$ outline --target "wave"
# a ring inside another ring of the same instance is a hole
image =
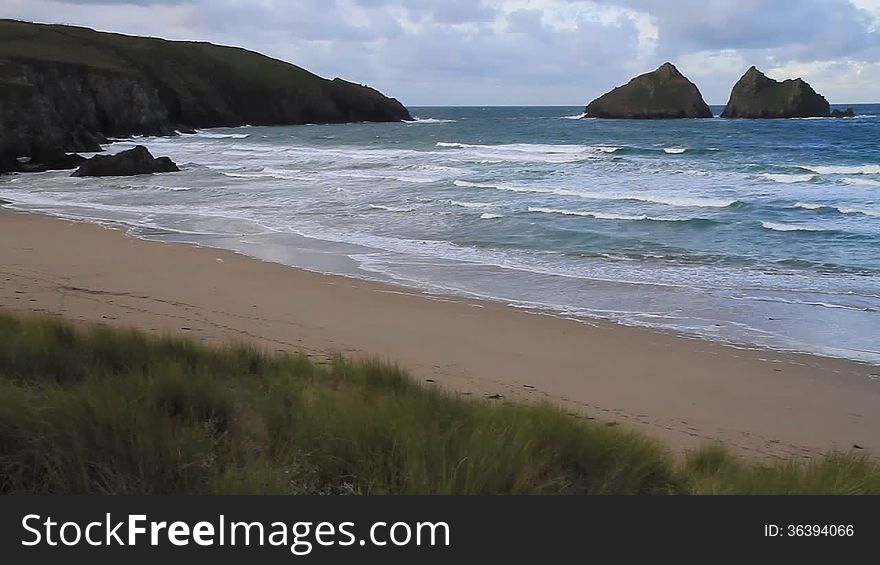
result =
[[[638,193],[622,194],[610,194],[582,192],[558,188],[547,188],[532,186],[520,186],[507,184],[481,183],[459,180],[454,180],[453,185],[460,187],[491,189],[524,193],[553,194],[595,200],[618,201],[636,201],[678,207],[701,208],[728,208],[741,203],[735,199],[723,199],[699,197],[679,197],[662,195]]]
[[[840,213],[850,215],[862,215],[872,217],[880,217],[880,210],[867,209],[847,207],[840,207],[837,208]]]
[[[865,164],[867,165],[851,166],[815,165],[810,165],[800,166],[800,168],[823,175],[871,175],[880,174],[880,165],[874,164]]]
[[[500,189],[505,190],[504,185],[500,185],[487,183],[481,183],[459,180],[453,181],[453,185],[460,187],[483,188]]]
[[[480,217],[480,219],[486,220],[503,218],[504,216],[500,214],[487,213],[483,213]]]
[[[759,176],[765,179],[775,182],[785,184],[790,184],[810,182],[816,178],[817,174],[780,174],[764,173]]]
[[[464,202],[455,200],[451,200],[450,203],[451,205],[460,207],[473,209],[486,208],[493,206],[492,204],[486,203],[482,203]]]
[[[876,310],[870,307],[856,306],[820,301],[808,301],[792,299],[788,299],[779,297],[755,296],[741,296],[743,297],[733,296],[733,300],[751,300],[763,302],[768,302],[808,306],[814,306],[831,309],[840,309],[867,312],[875,312]]]
[[[423,118],[415,117],[413,121],[407,123],[411,125],[416,124],[435,124],[456,123],[456,120],[452,119]]]
[[[190,187],[179,187],[157,186],[153,186],[152,189],[154,190],[161,191],[180,192],[189,191],[193,189]]]
[[[828,208],[828,206],[821,204],[799,202],[795,204],[795,207],[808,210],[818,210]]]
[[[618,199],[627,200],[635,200],[644,202],[661,204],[665,205],[683,207],[714,208],[729,208],[741,203],[735,199],[724,199],[693,197],[674,197],[658,195],[649,195],[637,194],[635,195],[623,195]]]
[[[406,213],[414,211],[414,207],[396,207],[374,204],[370,204],[368,207],[372,209],[396,213]]]
[[[774,231],[785,232],[795,232],[799,231],[806,232],[817,232],[828,231],[822,228],[811,226],[791,224],[786,224],[764,221],[766,222],[761,222],[763,228]]]
[[[862,215],[872,217],[880,217],[880,210],[878,210],[843,206],[838,207],[820,204],[797,202],[794,207],[813,211],[820,210],[832,210],[844,215]]]
[[[250,137],[250,134],[225,134],[206,132],[197,132],[199,133],[189,135],[192,137],[196,137],[212,139],[245,139]]]
[[[452,149],[465,150],[464,154],[481,163],[494,162],[524,162],[571,163],[598,158],[599,154],[612,153],[622,149],[618,147],[601,146],[538,144],[510,144],[488,145],[472,144],[453,142],[437,142],[436,147],[446,149]]]
[[[690,148],[684,147],[667,147],[669,148],[664,148],[664,152],[668,154],[682,154],[686,153],[689,149]]]
[[[843,178],[842,181],[845,184],[853,186],[880,187],[880,181],[876,180],[860,178]]]
[[[557,119],[580,120],[581,120],[587,117],[587,113],[582,113],[582,114],[570,116],[564,116]]]
[[[668,222],[706,221],[700,218],[676,218],[654,217],[646,215],[630,215],[610,213],[585,211],[576,211],[564,209],[560,209],[537,207],[529,207],[528,211],[532,213],[537,213],[554,214],[571,216],[590,217],[595,219],[606,220],[641,221]]]
[[[264,167],[261,171],[247,172],[239,172],[221,171],[222,175],[233,178],[253,179],[266,178],[272,178],[282,180],[297,180],[302,178],[301,175],[302,171],[298,169],[279,169],[268,167]]]
[[[441,178],[437,178],[436,176],[397,176],[393,177],[387,177],[399,182],[419,184],[429,184],[438,182],[445,179]],[[374,177],[377,178],[383,178],[381,177]]]

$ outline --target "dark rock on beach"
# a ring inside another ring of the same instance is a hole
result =
[[[836,109],[831,112],[831,117],[836,118],[854,118],[856,114],[852,108],[847,108],[846,110],[842,110]]]
[[[145,146],[138,146],[132,149],[113,155],[97,155],[86,161],[71,176],[80,177],[129,176],[158,173],[178,172],[179,168],[169,157],[154,158]]]
[[[733,88],[729,103],[722,114],[723,118],[771,119],[780,118],[830,117],[831,113],[828,101],[814,90],[811,86],[800,78],[781,82],[771,79],[753,66],[745,74]]]
[[[713,114],[696,86],[683,75],[678,70],[672,63],[666,63],[654,71],[637,77],[627,84],[615,89],[590,103],[585,110],[585,118],[636,119],[670,119],[693,118],[712,118]]]
[[[318,123],[379,122],[412,120],[408,110],[399,102],[371,88],[337,79],[324,79],[296,66],[242,49],[197,42],[181,42],[97,32],[86,28],[0,20],[0,172],[17,170],[16,158],[31,158],[31,164],[40,165],[37,155],[101,150],[108,137],[121,138],[137,135],[175,135],[176,131],[193,132],[197,128]]]

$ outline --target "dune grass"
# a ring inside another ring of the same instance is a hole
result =
[[[837,453],[817,462],[765,466],[739,461],[719,447],[709,447],[678,465],[663,447],[638,434],[566,414],[549,406],[513,405],[465,399],[421,386],[395,366],[378,362],[352,362],[339,358],[329,365],[318,365],[301,356],[266,354],[242,344],[212,349],[187,340],[149,337],[139,333],[97,327],[78,329],[56,319],[0,317],[0,494],[198,494],[223,493],[308,494],[499,494],[880,493],[880,467],[870,459]]]

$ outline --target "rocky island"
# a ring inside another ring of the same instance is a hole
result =
[[[412,120],[408,110],[399,102],[371,88],[339,79],[327,80],[293,65],[242,49],[197,42],[182,42],[98,32],[85,28],[0,20],[0,172],[72,168],[80,162],[66,153],[81,151],[99,151],[108,138],[141,135],[169,135],[198,128],[255,125],[290,125],[311,123],[384,122]]]
[[[710,118],[714,117],[696,85],[682,75],[674,65],[667,62],[655,71],[638,76],[625,85],[617,88],[590,103],[585,110],[585,118],[631,119],[661,119]]]
[[[752,66],[733,88],[730,99],[721,117],[726,118],[770,119],[781,118],[833,117],[828,101],[801,78],[780,82],[770,78],[756,68]],[[851,112],[838,112],[834,117],[852,116]]]

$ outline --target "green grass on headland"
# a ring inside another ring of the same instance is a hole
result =
[[[337,360],[330,366],[317,365],[303,357],[265,354],[243,345],[214,349],[183,339],[154,339],[139,333],[98,328],[79,330],[54,319],[22,319],[0,315],[0,494],[171,494],[180,493],[497,494],[880,493],[880,467],[868,458],[839,454],[814,462],[766,466],[738,461],[719,447],[707,448],[679,466],[661,446],[639,434],[574,417],[548,406],[510,405],[470,400],[423,387],[391,364]]]

